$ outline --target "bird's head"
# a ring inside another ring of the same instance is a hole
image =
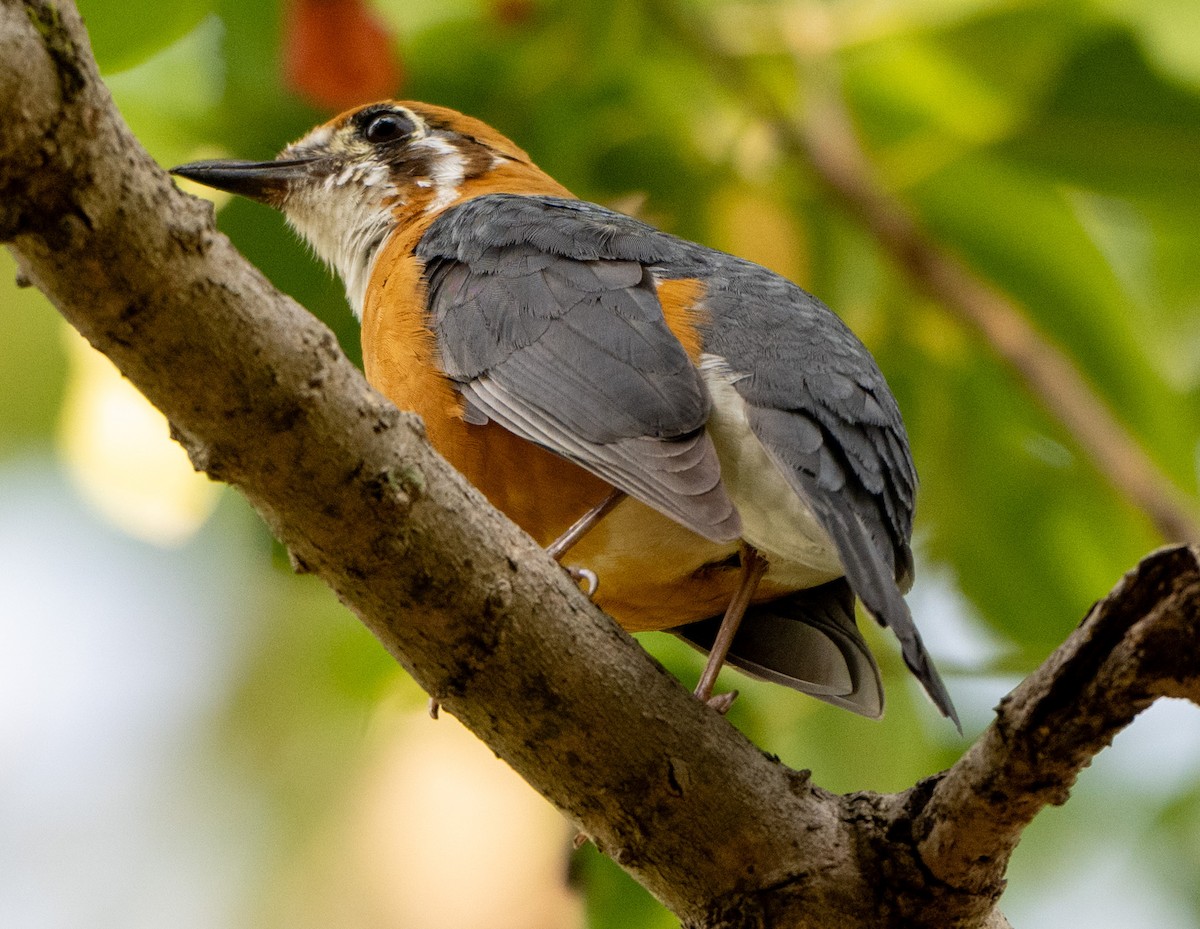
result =
[[[491,192],[571,195],[536,167],[523,150],[483,122],[446,108],[421,103],[385,101],[346,111],[285,148],[274,160],[261,162],[222,160],[194,162],[173,168],[172,173],[211,187],[254,199],[280,209],[292,225],[342,278],[352,305],[360,314],[371,267],[382,245],[395,230],[422,231],[439,213],[456,202]]]

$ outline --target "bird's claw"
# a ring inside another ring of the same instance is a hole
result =
[[[589,599],[593,597],[598,590],[599,582],[597,574],[592,570],[585,568],[573,566],[564,566],[565,569],[569,576],[578,583],[585,582],[584,590]]]
[[[725,715],[728,711],[739,694],[738,690],[734,690],[721,694],[709,696],[704,702],[721,715]]]

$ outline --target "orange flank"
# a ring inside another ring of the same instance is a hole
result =
[[[698,363],[703,348],[700,336],[699,325],[704,315],[700,305],[706,292],[705,284],[697,279],[680,278],[659,281],[657,293],[668,326],[672,333],[679,341],[694,364]]]

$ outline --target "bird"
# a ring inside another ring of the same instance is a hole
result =
[[[529,154],[490,125],[455,110],[427,103],[385,100],[345,111],[265,161],[207,160],[177,166],[172,174],[275,207],[341,279],[360,326],[367,381],[399,407],[422,416],[430,444],[496,506],[562,562],[590,580],[593,600],[628,631],[669,630],[710,655],[696,694],[723,709],[712,688],[723,663],[867,717],[882,716],[884,699],[879,667],[856,623],[855,602],[897,637],[903,659],[940,712],[962,730],[952,700],[924,645],[904,596],[914,578],[911,539],[917,478],[900,410],[874,358],[839,317],[800,286],[757,264],[666,233],[639,220],[577,197],[534,164]]]

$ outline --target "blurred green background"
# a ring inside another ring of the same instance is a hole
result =
[[[889,713],[877,724],[727,672],[727,684],[744,690],[730,716],[755,742],[832,790],[900,789],[952,762],[988,722],[992,705],[1051,651],[1139,557],[1162,542],[1144,515],[1122,499],[1013,372],[951,314],[921,295],[757,119],[761,93],[799,112],[814,75],[840,87],[881,183],[915,212],[937,241],[1019,302],[1189,498],[1196,500],[1200,446],[1200,6],[1192,0],[849,0],[842,2],[682,2],[674,6],[748,64],[755,86],[730,90],[715,63],[665,26],[662,2],[297,0],[284,4],[238,0],[88,0],[81,5],[106,82],[134,131],[163,166],[210,156],[268,157],[343,106],[387,94],[457,107],[499,127],[579,196],[638,212],[665,229],[768,264],[818,294],[844,317],[876,354],[905,412],[921,477],[913,608],[963,714],[965,739],[937,716],[904,672],[893,642],[869,629],[887,677]],[[164,425],[33,291],[17,289],[10,257],[0,252],[0,743],[0,926],[61,927],[672,927],[673,918],[591,847],[570,851],[571,829],[452,722],[423,720],[424,696],[316,580],[292,576],[278,547],[239,497],[192,475]],[[1200,928],[1200,713],[1187,704],[1159,703],[1083,774],[1068,806],[1041,815],[1014,857],[1004,908],[1015,926]],[[340,288],[270,210],[243,202],[220,203],[219,223],[248,258],[330,325],[357,359],[357,333]],[[695,680],[701,659],[666,635],[641,639],[687,683]]]

